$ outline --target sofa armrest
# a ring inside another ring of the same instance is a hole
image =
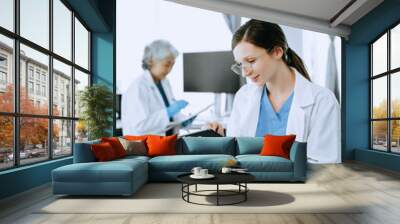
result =
[[[306,181],[307,165],[306,145],[308,144],[301,142],[294,142],[291,148],[290,153],[290,159],[293,163],[293,177],[295,181]]]
[[[73,163],[78,163],[95,162],[96,160],[91,150],[91,145],[100,143],[100,140],[95,140],[93,141],[84,142],[80,143],[76,143],[74,144]]]

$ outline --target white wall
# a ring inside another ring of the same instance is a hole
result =
[[[230,50],[231,34],[225,22],[221,13],[191,7],[160,0],[153,0],[141,1],[140,5],[136,1],[126,0],[117,0],[117,93],[123,93],[135,77],[142,73],[141,60],[145,45],[156,39],[167,39],[182,53],[187,52],[215,51]],[[287,37],[289,45],[293,49],[303,58],[314,83],[325,86],[327,60],[329,41],[328,35],[320,33],[282,26]],[[183,75],[182,54],[177,59],[174,68],[168,77],[170,81],[176,98],[188,100],[191,104],[191,109],[195,110],[214,101],[213,93],[183,93]],[[337,68],[340,78],[341,64],[340,39],[336,36],[335,40]]]
[[[140,4],[134,4],[134,1],[124,0],[119,0],[117,3],[117,82],[118,93],[122,93],[126,90],[133,78],[142,73],[141,64],[141,59],[145,45],[156,39],[165,39],[170,41],[181,53],[177,59],[174,67],[168,78],[171,82],[176,98],[182,98],[189,99],[198,98],[197,94],[183,93],[183,76],[182,53],[187,52],[215,51],[226,50],[230,50],[230,42],[231,34],[220,13],[184,6],[169,2],[157,0],[152,0],[146,1]],[[199,94],[203,97],[209,97],[210,94]]]

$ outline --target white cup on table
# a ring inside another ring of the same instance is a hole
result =
[[[198,176],[202,175],[201,174],[202,167],[196,167],[192,168],[191,172],[195,175]]]
[[[229,173],[233,170],[229,167],[222,167],[222,168],[221,172],[224,173]]]
[[[208,169],[201,169],[200,172],[200,176],[207,176],[208,174]]]

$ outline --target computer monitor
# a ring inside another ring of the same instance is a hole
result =
[[[231,51],[219,51],[215,52],[207,52],[185,53],[183,55],[184,75],[184,92],[203,92],[226,93],[236,93],[240,86],[240,77],[233,72],[232,72],[230,68],[234,61],[233,55]]]

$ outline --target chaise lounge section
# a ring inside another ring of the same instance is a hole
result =
[[[142,186],[148,181],[148,163],[149,157],[143,156],[128,156],[124,158],[105,162],[97,162],[90,148],[91,144],[96,144],[101,142],[99,141],[91,141],[93,142],[79,143],[75,144],[74,159],[74,163],[66,166],[60,167],[52,171],[52,177],[53,193],[56,194],[81,195],[132,195]]]

